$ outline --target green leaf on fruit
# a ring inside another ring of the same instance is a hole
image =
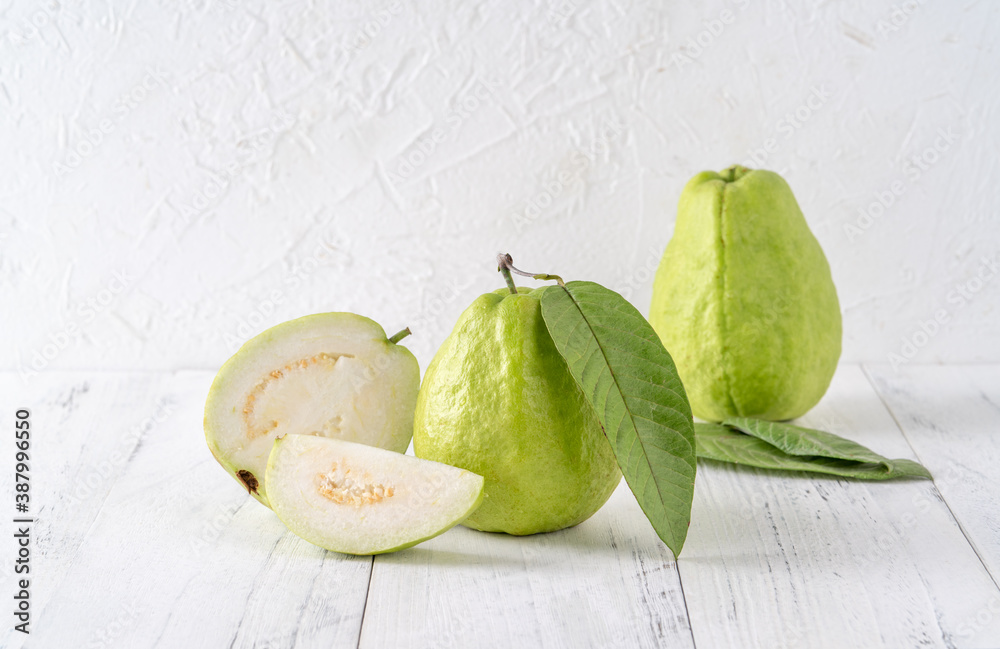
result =
[[[625,479],[658,535],[677,557],[687,535],[693,498],[696,467],[693,420],[687,397],[672,359],[655,332],[643,316],[619,294],[592,282],[572,281],[564,285],[544,287],[541,299],[542,316],[550,335],[576,381],[595,409],[613,449]]]
[[[921,464],[905,459],[888,459],[857,443],[826,432],[793,425],[748,418],[726,419],[722,424],[698,423],[694,425],[697,444],[697,454],[700,458],[777,470],[814,472],[867,480],[885,480],[897,478],[933,478]]]

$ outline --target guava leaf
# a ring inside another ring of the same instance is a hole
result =
[[[658,535],[677,557],[687,535],[693,498],[696,467],[693,421],[688,399],[671,357],[646,319],[622,296],[595,283],[575,281],[561,286],[544,287],[541,299],[542,316],[550,335],[576,381],[594,408],[609,440],[626,481]]]
[[[897,478],[933,478],[921,464],[905,459],[887,459],[856,443],[827,432],[786,424],[746,418],[727,419],[721,424],[695,423],[697,454],[700,458],[778,470],[813,472],[866,480],[885,480]]]

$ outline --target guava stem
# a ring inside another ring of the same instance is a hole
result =
[[[741,165],[733,165],[720,172],[720,174],[725,182],[730,183],[738,180],[752,171],[752,170]]]
[[[400,331],[395,334],[388,339],[390,343],[397,343],[408,336],[412,333],[408,327]]]
[[[510,293],[516,295],[518,291],[511,274],[511,267],[512,257],[508,254],[502,253],[497,255],[498,270],[503,276]]]
[[[561,277],[557,275],[547,274],[537,274],[532,276],[534,279],[544,281],[548,280],[552,280],[556,281],[559,285],[565,288],[565,283]]]
[[[512,257],[508,254],[502,253],[497,256],[498,266],[498,271],[504,274],[505,279],[512,293],[516,293],[516,288],[513,283],[511,272],[515,273],[519,275],[543,281],[550,280],[554,280],[561,286],[565,287],[565,283],[560,276],[549,274],[535,274],[522,271],[514,267],[512,263]]]

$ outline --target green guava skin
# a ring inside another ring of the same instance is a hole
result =
[[[576,525],[593,515],[608,499],[622,478],[614,453],[594,412],[555,347],[542,318],[539,297],[532,289],[520,288],[516,296],[504,288],[481,296],[465,311],[427,369],[417,400],[413,441],[415,455],[472,471],[485,477],[484,502],[461,524],[478,530],[523,535],[553,531]]]
[[[694,175],[681,193],[674,232],[655,275],[649,321],[674,359],[696,417],[709,421],[720,421],[729,417],[752,417],[776,421],[798,418],[817,404],[827,390],[841,354],[842,325],[840,308],[828,261],[810,229],[788,184],[777,173],[735,166],[718,173],[707,171]]]

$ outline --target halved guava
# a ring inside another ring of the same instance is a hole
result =
[[[443,533],[463,520],[482,503],[484,479],[477,474],[447,465],[369,446],[334,439],[299,435],[288,435],[275,441],[267,466],[266,479],[271,506],[276,515],[292,532],[310,542],[332,551],[360,555],[379,554],[403,549]]]
[[[388,340],[381,326],[365,317],[349,313],[321,313],[282,323],[251,339],[223,365],[211,386],[205,408],[204,428],[209,447],[220,464],[263,504],[268,505],[265,471],[274,439],[290,433],[337,438],[405,453],[411,439],[416,398],[420,380],[418,362],[409,350]],[[405,335],[403,331],[392,338],[397,340]]]

